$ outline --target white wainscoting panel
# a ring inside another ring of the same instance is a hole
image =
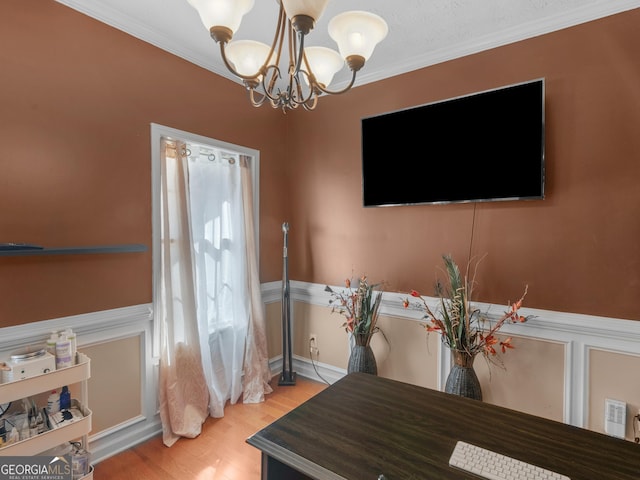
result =
[[[3,328],[1,330],[0,358],[5,358],[13,351],[25,346],[43,343],[51,332],[71,327],[78,337],[78,349],[137,335],[141,343],[140,370],[144,376],[142,391],[142,415],[91,436],[89,445],[94,463],[127,449],[161,432],[157,400],[158,358],[153,356],[153,313],[151,303]],[[595,348],[636,356],[640,355],[640,321],[636,321],[524,308],[520,312],[534,317],[526,323],[515,326],[506,325],[503,330],[507,334],[560,343],[565,346],[564,421],[577,426],[586,426],[589,412],[588,398],[589,350]],[[319,375],[329,383],[334,383],[347,373],[344,369],[318,362],[314,366],[309,359],[293,356],[293,366],[298,375],[314,379]],[[290,281],[291,301],[327,306],[329,298],[324,285],[295,281]],[[385,291],[381,307],[381,315],[421,322],[421,313],[403,308],[402,301],[408,295]],[[279,302],[281,298],[282,282],[263,283],[262,291],[264,304]],[[450,357],[445,347],[438,351],[439,371],[439,383],[442,387],[450,366]],[[277,376],[281,366],[281,355],[270,359],[271,371]],[[489,308],[499,316],[502,307],[478,304],[483,311]],[[436,299],[425,297],[429,304],[435,306]]]
[[[520,314],[533,317],[525,323],[514,325],[505,324],[501,331],[506,334],[563,344],[565,350],[564,405],[563,412],[564,422],[581,427],[585,427],[589,415],[588,394],[589,365],[588,356],[589,348],[598,348],[630,355],[640,355],[640,321],[629,320],[528,308],[521,308]],[[324,285],[295,281],[290,281],[291,301],[328,306],[329,297]],[[384,292],[380,310],[381,315],[418,321],[422,321],[422,313],[404,308],[403,301],[409,295],[405,293]],[[442,390],[451,365],[449,350],[442,347],[438,352],[439,372],[439,385]],[[281,298],[281,282],[263,283],[263,299],[265,303],[278,302]],[[477,307],[497,317],[503,313],[503,306],[476,303]],[[297,357],[294,361],[294,369],[302,375],[309,370],[310,363],[308,359]],[[341,369],[320,365],[319,371],[335,380]],[[437,308],[437,298],[424,297],[431,308]],[[292,317],[292,328],[295,329],[295,319]],[[318,378],[311,369],[311,378]],[[343,287],[331,286],[332,289],[339,289]]]
[[[0,359],[9,358],[11,352],[23,347],[43,344],[52,331],[60,331],[70,327],[76,333],[78,350],[131,337],[138,337],[140,342],[140,363],[138,367],[142,373],[144,380],[141,386],[142,414],[103,431],[89,435],[89,449],[92,455],[92,462],[96,463],[145,440],[161,432],[161,426],[157,412],[157,376],[154,372],[157,368],[157,359],[152,358],[152,309],[150,303],[54,319],[15,326],[0,329],[0,333],[3,339],[0,348]],[[91,408],[91,392],[89,392],[89,408]]]

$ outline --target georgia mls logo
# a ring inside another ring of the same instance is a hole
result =
[[[6,457],[0,457],[0,480],[72,480],[72,467],[69,454],[61,457],[60,456]]]

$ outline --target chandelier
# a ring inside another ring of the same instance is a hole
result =
[[[280,5],[278,21],[271,46],[252,40],[230,41],[239,27],[243,16],[252,9],[255,0],[187,0],[198,12],[202,21],[215,42],[219,44],[221,57],[227,69],[234,75],[242,80],[249,93],[251,104],[257,108],[267,101],[275,108],[280,108],[284,111],[302,106],[307,110],[312,110],[316,107],[318,97],[323,94],[340,94],[349,90],[354,84],[357,72],[362,68],[377,44],[387,35],[388,29],[386,22],[380,17],[369,12],[357,11],[344,12],[332,18],[328,25],[329,36],[338,44],[339,53],[329,48],[316,46],[305,47],[305,38],[314,27],[324,10],[329,0],[277,0]],[[334,76],[346,64],[352,73],[350,83],[340,90],[332,91],[328,87]],[[286,76],[282,77],[281,66],[286,60],[281,54],[286,40],[288,59]]]

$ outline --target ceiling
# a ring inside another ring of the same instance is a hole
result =
[[[379,80],[434,64],[568,27],[624,11],[640,7],[640,0],[331,0],[327,8],[306,41],[306,46],[319,45],[338,49],[327,33],[327,22],[338,13],[349,10],[366,10],[382,16],[389,24],[389,34],[377,47],[363,69],[359,72],[356,85]],[[222,76],[234,79],[225,68],[220,58],[218,45],[212,40],[194,8],[185,0],[55,0],[61,3]],[[233,39],[254,39],[271,44],[277,18],[278,0],[255,0],[255,6],[244,18]],[[351,76],[346,67],[334,77],[331,88],[336,89],[346,84]]]

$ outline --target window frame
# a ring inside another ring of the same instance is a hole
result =
[[[161,150],[161,140],[164,139],[205,145],[224,150],[229,150],[248,157],[251,174],[253,191],[254,224],[258,262],[260,257],[259,244],[260,204],[259,200],[260,196],[259,184],[260,172],[260,152],[257,150],[166,126],[151,122],[151,185],[152,207],[152,303],[153,307],[152,324],[153,345],[152,350],[154,358],[159,359],[160,353],[160,343],[159,332],[155,320],[156,304],[157,298],[156,294],[157,288],[160,283],[161,266],[160,247],[161,240],[160,235],[160,204],[161,170],[160,166]]]

